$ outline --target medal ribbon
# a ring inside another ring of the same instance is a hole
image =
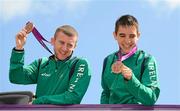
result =
[[[43,41],[48,42],[46,43],[51,43],[45,39],[39,32],[36,28],[37,27],[33,26],[32,32],[35,37],[38,41],[46,50],[52,54],[53,54],[51,51],[46,45]]]
[[[38,41],[46,50],[52,54],[53,54],[51,51],[46,45],[43,41],[48,42],[46,43],[51,43],[45,39],[38,31],[34,26],[32,32],[35,37]]]
[[[123,61],[133,55],[137,50],[137,46],[135,46],[129,53],[123,56],[122,55],[121,51],[119,49],[118,56],[118,61]]]

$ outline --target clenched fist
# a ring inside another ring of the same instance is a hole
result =
[[[22,50],[25,44],[27,36],[32,30],[33,28],[33,24],[30,22],[29,21],[26,25],[21,31],[17,33],[16,38],[16,49],[18,50]]]

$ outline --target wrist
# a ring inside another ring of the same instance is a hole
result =
[[[15,50],[23,50],[25,48],[18,46],[17,47],[16,45]]]
[[[18,51],[24,51],[24,48],[18,48],[14,47],[13,50]]]

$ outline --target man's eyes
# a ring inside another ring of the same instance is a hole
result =
[[[70,48],[74,46],[72,44],[68,44],[66,45]]]
[[[69,48],[72,48],[74,46],[71,44],[67,44],[68,49]],[[65,42],[61,41],[58,42],[62,45],[65,45]]]
[[[134,38],[136,36],[134,35],[129,35],[129,38]],[[123,37],[122,38],[126,37],[126,35],[119,35],[119,37]]]
[[[131,35],[128,37],[133,38],[135,37],[135,35]]]
[[[125,37],[125,34],[119,34],[119,37]]]
[[[59,41],[59,43],[63,45],[65,43],[63,41]]]
[[[125,35],[121,35],[118,37],[125,37]]]

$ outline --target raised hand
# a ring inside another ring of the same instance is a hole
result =
[[[33,25],[30,21],[29,23],[27,23],[25,27],[19,32],[17,33],[16,38],[16,49],[18,50],[22,50],[25,44],[27,36],[32,30],[33,29]]]

